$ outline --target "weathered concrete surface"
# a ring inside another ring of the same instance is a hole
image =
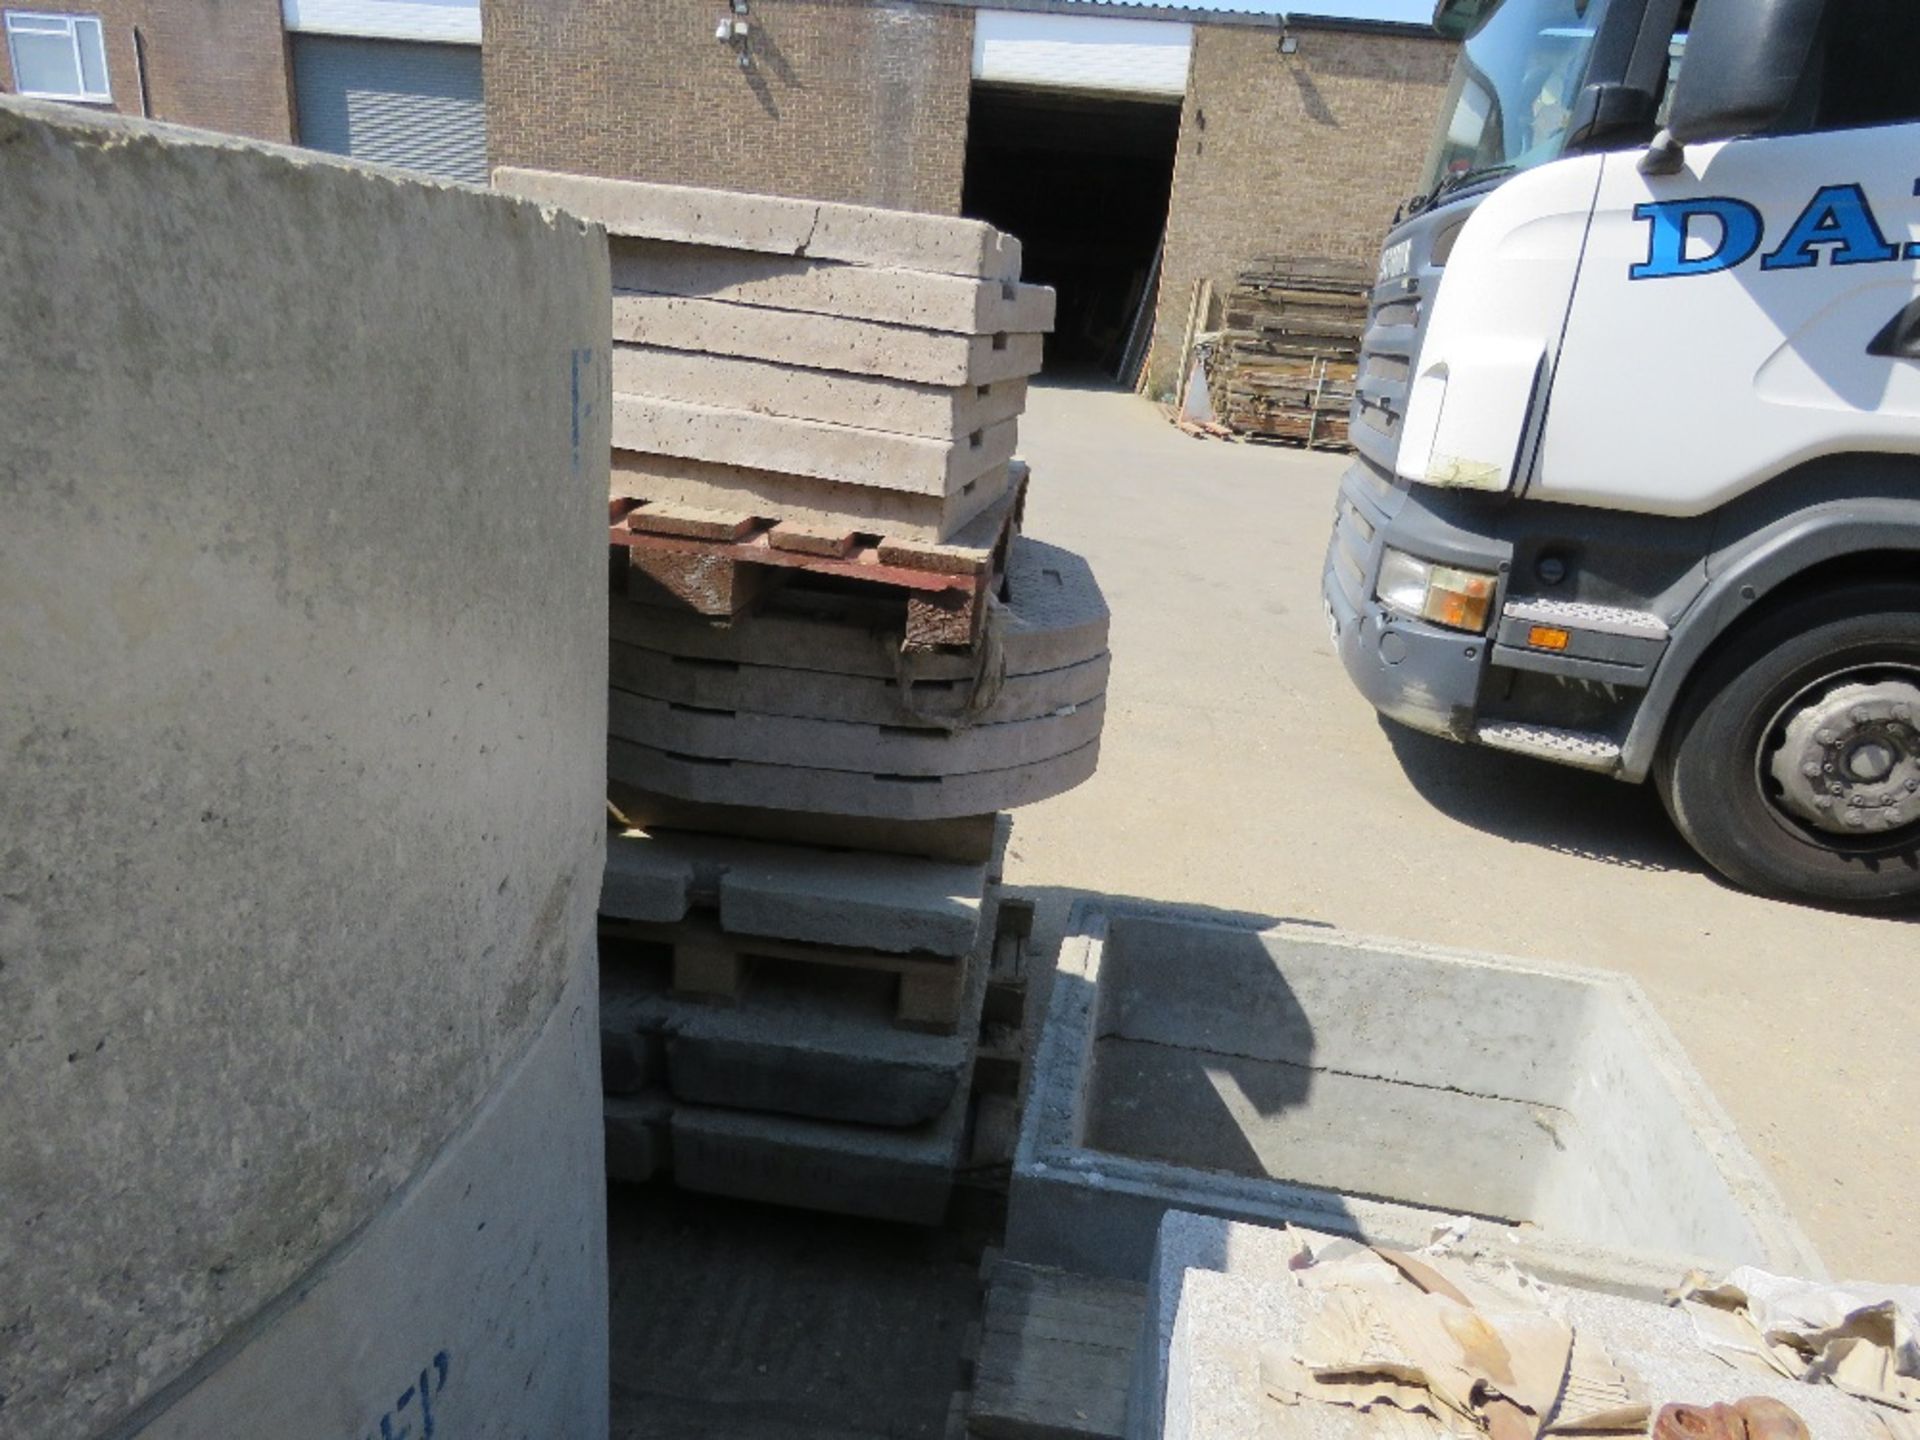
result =
[[[1041,718],[1092,701],[1104,693],[1111,662],[1106,655],[1055,670],[1007,676],[986,706],[970,716],[965,710],[972,688],[958,680],[935,680],[915,684],[910,691],[893,680],[774,666],[683,659],[636,645],[616,641],[611,647],[610,680],[614,689],[681,706],[936,731],[967,720],[985,725]]]
[[[156,1421],[188,1373],[221,1385],[216,1347],[266,1338],[267,1306],[317,1273],[355,1274],[394,1225],[424,1276],[454,1265],[480,1288],[365,1292],[374,1308],[324,1307],[338,1329],[326,1344],[303,1321],[305,1374],[276,1373],[293,1415],[274,1434],[331,1439],[367,1433],[438,1349],[460,1339],[459,1383],[513,1433],[603,1434],[602,1333],[590,1277],[600,1242],[592,1193],[543,1219],[559,1176],[588,1185],[592,1160],[552,1086],[572,1083],[577,1107],[597,1105],[589,1073],[558,1080],[535,1037],[593,1019],[593,997],[566,989],[591,947],[602,853],[607,272],[599,233],[531,205],[206,136],[0,101],[0,492],[8,519],[0,543],[0,756],[0,1184],[0,1429],[23,1436],[97,1435],[138,1413]],[[438,1155],[452,1168],[522,1104],[546,1108],[542,1142],[500,1157],[487,1230],[416,1227]],[[565,1327],[541,1331],[541,1300],[504,1300],[507,1280],[568,1301]],[[475,304],[474,276],[500,276],[515,304]],[[260,1416],[248,1408],[197,1433],[241,1433]],[[502,1328],[488,1331],[474,1299],[499,1300]],[[323,1362],[364,1341],[351,1375]],[[491,1388],[488,1369],[518,1373],[511,1396]],[[258,1397],[243,1367],[226,1393]]]
[[[1379,1433],[1378,1420],[1346,1407],[1310,1403],[1286,1408],[1268,1399],[1260,1379],[1260,1350],[1271,1345],[1291,1355],[1320,1302],[1287,1268],[1300,1243],[1280,1230],[1192,1215],[1169,1215],[1163,1227],[1148,1297],[1146,1330],[1130,1386],[1128,1440],[1363,1440]],[[1565,1288],[1554,1291],[1546,1302],[1642,1386],[1653,1411],[1676,1401],[1705,1406],[1762,1394],[1788,1404],[1822,1440],[1873,1440],[1884,1433],[1870,1405],[1829,1386],[1814,1386],[1731,1367],[1698,1345],[1688,1313],[1664,1303]]]
[[[613,390],[617,393],[653,396],[685,403],[734,408],[763,414],[822,420],[890,433],[950,439],[1020,415],[1025,407],[1027,380],[1015,378],[985,385],[933,386],[870,376],[861,376],[738,357],[666,349],[642,344],[619,344],[613,351]]]
[[[1031,376],[1041,371],[1043,336],[1027,332],[964,336],[860,320],[733,305],[720,301],[618,292],[613,295],[613,337],[623,342],[726,355],[943,387],[989,384]]]
[[[1129,1278],[1143,1277],[1161,1212],[1186,1208],[1419,1244],[1435,1222],[1461,1212],[1482,1216],[1467,1245],[1577,1284],[1659,1296],[1685,1269],[1751,1263],[1790,1273],[1820,1273],[1820,1261],[1636,986],[1607,974],[1368,941],[1303,926],[1256,929],[1144,906],[1087,907],[1076,910],[1039,1040],[1010,1199],[1008,1250],[1012,1258]]]
[[[609,734],[698,758],[930,778],[1003,770],[1046,761],[1098,740],[1104,720],[1104,697],[1061,707],[1036,718],[973,725],[950,733],[936,730],[768,715],[739,710],[726,714],[688,708],[615,689],[610,693]]]
[[[682,920],[694,908],[717,908],[722,929],[734,934],[894,952],[923,951],[960,957],[977,943],[988,882],[988,866],[750,842],[665,832],[609,833],[601,913],[619,919],[668,924]]]
[[[639,182],[609,180],[501,166],[492,174],[495,187],[564,209],[604,225],[609,234],[1001,280],[1018,280],[1021,260],[1020,242],[982,222],[870,207]]]
[[[916,681],[973,681],[981,670],[976,656],[935,653],[901,656],[902,607],[858,596],[834,596],[787,591],[774,596],[748,623],[722,627],[664,609],[615,601],[609,626],[614,639],[690,659],[779,666],[896,680],[904,676]],[[1036,674],[1094,660],[1106,653],[1110,617],[1102,591],[1085,559],[1022,534],[1010,548],[1005,585],[1006,601],[993,600],[990,623],[999,634],[999,664],[1008,675]]]
[[[718,464],[801,475],[856,486],[946,496],[997,467],[1004,470],[1017,444],[1017,423],[1009,419],[950,440],[888,434],[820,421],[767,415],[630,395],[615,395],[612,440],[622,450],[675,456]]]
[[[953,492],[935,495],[852,485],[774,471],[709,463],[701,460],[615,450],[612,462],[611,493],[615,496],[686,504],[734,513],[742,512],[803,525],[884,534],[891,538],[944,542],[988,509],[1007,492],[1012,466],[993,467]]]
[[[931,777],[920,777],[742,761],[698,759],[616,737],[607,738],[608,776],[628,786],[706,803],[901,820],[929,820],[979,815],[1033,803],[1083,783],[1097,766],[1099,740],[1044,760],[1006,768]]]
[[[1021,813],[1009,878],[1043,897],[1036,935],[1044,950],[1079,893],[1134,896],[1319,921],[1355,931],[1574,962],[1637,978],[1835,1273],[1920,1282],[1920,1228],[1911,1223],[1910,1179],[1920,1172],[1920,1120],[1895,1098],[1920,1092],[1920,987],[1911,983],[1917,932],[1911,920],[1853,916],[1745,895],[1718,881],[1677,836],[1651,791],[1520,757],[1433,741],[1379,722],[1332,655],[1317,590],[1343,457],[1191,440],[1129,393],[1041,383],[1022,418],[1022,453],[1035,467],[1026,528],[1088,557],[1112,605],[1115,664],[1099,773],[1085,786]]]
[[[619,237],[610,246],[613,285],[618,290],[721,300],[730,303],[840,316],[968,335],[1053,330],[1056,294],[1048,287],[960,277],[904,268],[886,268],[714,247]]]

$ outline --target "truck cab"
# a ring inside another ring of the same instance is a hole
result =
[[[1435,26],[1463,42],[1419,194],[1402,208],[1382,252],[1351,417],[1355,457],[1342,482],[1322,585],[1335,645],[1352,681],[1387,718],[1448,737],[1655,785],[1682,834],[1729,879],[1762,892],[1871,909],[1920,901],[1920,197],[1920,4],[1885,0],[1442,0]]]

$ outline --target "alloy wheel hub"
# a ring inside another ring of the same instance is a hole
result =
[[[1920,684],[1891,679],[1878,682],[1844,684],[1812,699],[1788,718],[1784,740],[1771,757],[1770,771],[1781,788],[1779,804],[1796,818],[1822,831],[1844,834],[1885,833],[1920,818]]]

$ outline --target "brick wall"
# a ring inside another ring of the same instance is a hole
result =
[[[84,0],[78,4],[57,0],[0,0],[0,9],[93,15],[101,20],[114,110],[135,115],[141,114],[141,85],[134,38],[136,27],[145,44],[147,113],[154,119],[280,142],[293,139],[291,88],[279,0]],[[16,90],[8,48],[0,42],[0,90]]]
[[[1195,281],[1208,277],[1221,293],[1250,261],[1261,255],[1329,256],[1361,260],[1374,259],[1396,208],[1417,182],[1456,51],[1437,39],[1302,28],[1296,55],[1280,55],[1275,31],[1262,28],[1197,25],[1177,156],[1150,374],[1155,395],[1171,390]]]
[[[751,0],[750,67],[742,69],[732,48],[713,38],[724,0],[483,0],[484,60],[491,163],[951,213],[960,207],[973,39],[971,10],[890,0]]]

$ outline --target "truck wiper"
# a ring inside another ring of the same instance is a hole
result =
[[[1442,180],[1428,200],[1429,205],[1437,202],[1440,197],[1469,184],[1514,172],[1518,167],[1510,162],[1473,168],[1447,177]]]

